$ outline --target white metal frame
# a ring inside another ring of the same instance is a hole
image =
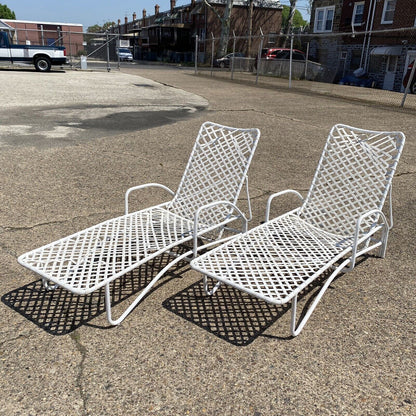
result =
[[[237,200],[245,181],[249,207],[249,217],[251,217],[251,207],[248,193],[247,176],[249,167],[260,136],[259,129],[243,129],[224,126],[206,121],[201,127],[183,176],[176,193],[164,185],[156,183],[150,183],[133,187],[127,190],[125,197],[125,215],[111,219],[24,254],[18,258],[19,263],[41,276],[46,289],[54,289],[59,286],[75,294],[86,295],[105,286],[105,302],[108,322],[113,325],[119,324],[136,306],[170,267],[182,260],[190,260],[192,256],[196,256],[199,249],[196,243],[198,238],[205,238],[212,242],[202,247],[207,247],[227,239],[221,239],[224,230],[230,222],[239,219],[243,222],[242,231],[247,231],[247,218],[237,206]],[[118,319],[113,319],[111,311],[110,283],[152,259],[164,253],[175,255],[171,251],[175,246],[194,241],[194,248],[181,255],[175,257],[141,292],[133,302]],[[129,199],[130,193],[150,187],[161,188],[173,197],[170,201],[146,209],[129,213]]]
[[[271,195],[268,200],[265,223],[192,260],[191,267],[203,274],[207,294],[212,295],[222,282],[273,304],[292,303],[291,332],[294,337],[299,334],[334,278],[340,273],[352,270],[358,257],[377,248],[380,258],[385,256],[388,234],[392,225],[391,184],[405,140],[402,132],[380,132],[360,129],[343,125],[336,125],[331,130],[307,196],[303,198],[296,190],[288,190]],[[297,298],[299,294],[325,272],[332,271],[302,319],[297,323]],[[270,220],[271,203],[275,198],[289,193],[297,195],[302,201],[301,207]],[[390,225],[382,209],[387,197],[389,201]],[[212,290],[208,289],[207,277],[218,281]]]

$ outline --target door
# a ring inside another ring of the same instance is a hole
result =
[[[394,86],[395,75],[396,75],[398,56],[388,55],[387,58],[386,68],[386,72],[384,77],[383,88],[385,90],[393,90]]]

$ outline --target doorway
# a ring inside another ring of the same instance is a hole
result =
[[[393,55],[389,55],[387,56],[386,69],[383,85],[383,90],[393,90],[394,88],[394,82],[397,68],[398,56]]]

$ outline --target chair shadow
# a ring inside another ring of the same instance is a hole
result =
[[[291,302],[284,305],[273,305],[232,287],[223,283],[213,296],[206,295],[202,279],[162,302],[163,306],[168,310],[214,335],[236,346],[246,346],[250,344],[260,336],[280,340],[289,340],[293,338],[288,332],[288,336],[277,336],[263,334],[266,330],[276,322],[287,312],[291,309]],[[303,318],[330,274],[330,269],[319,277],[298,294],[298,310],[297,323]],[[345,275],[345,273],[339,273],[331,283],[327,290],[333,289],[332,284]],[[370,256],[366,255],[357,261],[357,265]]]
[[[2,296],[1,301],[6,305],[20,314],[40,328],[53,335],[67,335],[83,325],[96,326],[88,322],[105,312],[105,289],[101,288],[89,295],[79,296],[59,287],[54,290],[45,290],[41,279],[33,282],[11,291]],[[167,263],[169,255],[162,255],[152,260],[113,282],[110,287],[111,298],[113,307],[128,300],[147,286],[153,278]],[[180,262],[171,269],[146,296],[150,294],[160,286],[177,277],[176,272],[185,265],[189,266],[188,262]],[[103,328],[112,328],[109,326],[99,326]]]
[[[290,309],[290,305],[276,306],[249,295],[230,286],[223,284],[213,296],[205,295],[203,280],[200,280],[174,295],[163,302],[163,306],[168,310],[214,335],[236,346],[246,346],[251,343]]]

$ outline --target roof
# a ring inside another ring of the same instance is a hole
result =
[[[21,23],[34,24],[53,25],[60,25],[73,26],[77,26],[82,27],[83,25],[79,23],[70,23],[54,22],[34,21],[21,20],[5,19],[1,19],[2,22],[8,22]]]

